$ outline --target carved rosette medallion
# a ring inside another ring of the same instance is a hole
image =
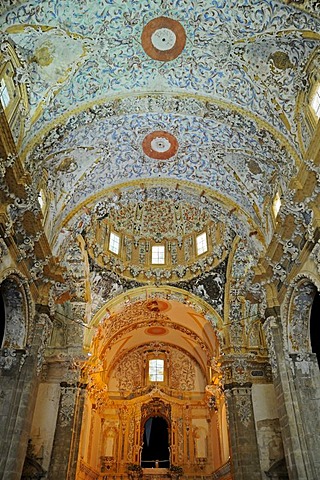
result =
[[[149,157],[153,159],[160,160],[168,160],[174,156],[177,152],[178,148],[178,142],[175,136],[165,131],[154,131],[145,137],[142,143],[143,152]]]
[[[155,60],[166,62],[173,60],[179,56],[185,47],[186,39],[186,34],[184,28],[181,23],[173,19],[166,17],[159,17],[152,20],[145,25],[141,37],[142,46],[148,56]]]

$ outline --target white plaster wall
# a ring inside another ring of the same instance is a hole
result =
[[[198,365],[194,362],[195,368],[195,385],[194,390],[200,392],[204,392],[206,384],[206,379],[205,379],[202,371]]]
[[[268,478],[265,473],[275,462],[283,458],[283,449],[279,422],[278,418],[277,405],[273,384],[261,385],[255,383],[252,387],[252,399],[258,446],[259,452],[259,456],[262,474],[262,479],[265,480]]]
[[[252,399],[253,407],[255,422],[266,419],[271,419],[278,418],[276,399],[273,384],[253,384],[252,389]]]
[[[34,452],[37,457],[43,458],[41,463],[46,472],[49,468],[50,461],[56,426],[60,396],[60,385],[47,383],[43,383],[39,386],[37,399],[33,419],[31,433],[32,443],[34,447]]]

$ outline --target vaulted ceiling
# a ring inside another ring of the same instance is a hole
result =
[[[242,0],[142,0],[131,2],[116,0],[15,0],[0,7],[3,38],[14,45],[21,61],[15,80],[28,85],[29,109],[26,113],[26,132],[19,148],[25,163],[39,189],[46,178],[46,194],[50,201],[47,223],[49,239],[55,254],[71,269],[70,252],[73,248],[74,235],[83,234],[84,241],[78,254],[84,264],[78,276],[84,278],[94,262],[99,269],[105,265],[118,275],[148,283],[184,279],[183,263],[189,271],[189,277],[194,277],[223,263],[236,237],[247,240],[244,249],[249,268],[271,239],[273,230],[272,203],[278,190],[284,194],[302,161],[301,140],[298,135],[299,95],[305,86],[306,68],[318,50],[320,35],[319,3],[314,1]],[[171,263],[170,273],[141,271],[147,262],[140,256],[136,266],[130,256],[129,243],[166,241],[172,244],[187,243],[191,233],[199,233],[204,229],[212,233],[213,240],[207,256],[200,263],[190,255]],[[107,217],[105,231],[114,230],[126,236],[126,253],[123,261],[108,256],[99,237],[97,224]]]

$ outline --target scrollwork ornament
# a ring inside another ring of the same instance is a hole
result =
[[[5,370],[10,370],[12,367],[16,362],[17,361],[16,350],[12,348],[5,348],[3,351],[2,355],[0,357],[0,367],[4,369]]]
[[[0,178],[3,179],[4,179],[6,173],[6,169],[3,163],[0,163]],[[2,162],[2,160],[0,157],[0,162]]]
[[[274,378],[277,378],[278,374],[278,366],[277,361],[274,341],[273,334],[273,329],[277,328],[277,321],[276,317],[272,316],[271,316],[266,319],[266,320],[263,325],[263,329],[265,333],[268,348],[269,360],[271,367],[272,373]]]
[[[44,362],[44,358],[45,350],[47,346],[52,329],[53,324],[49,316],[45,314],[41,314],[38,318],[37,323],[37,328],[41,327],[40,338],[40,345],[37,354],[37,375],[39,376],[42,370],[42,367]]]
[[[232,366],[233,379],[241,385],[242,385],[246,382],[247,378],[247,374],[248,364],[246,358],[237,357],[233,363]]]
[[[320,241],[318,241],[311,254],[310,257],[314,262],[318,273],[320,276]]]
[[[300,371],[302,375],[310,375],[310,370],[312,363],[312,356],[315,355],[310,353],[304,352],[302,352],[296,355],[290,355],[291,358],[296,371],[297,370]]]
[[[77,388],[75,387],[64,387],[61,389],[60,412],[60,424],[63,428],[69,426],[74,414],[75,402],[76,402]]]
[[[1,237],[0,240],[0,262],[7,254],[8,256],[8,249],[5,242]]]
[[[246,428],[250,424],[252,413],[251,397],[250,390],[243,388],[238,389],[233,389],[233,392],[238,413],[240,420]]]
[[[0,158],[0,162],[1,166],[5,168],[6,169],[12,167],[16,161],[18,157],[17,155],[10,153],[9,153],[6,158]]]

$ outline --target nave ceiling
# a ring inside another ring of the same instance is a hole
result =
[[[169,1],[140,0],[136,2],[102,1],[7,1],[0,8],[4,56],[9,43],[16,49],[21,65],[16,72],[15,81],[27,86],[28,106],[25,113],[23,136],[15,132],[19,152],[36,188],[43,191],[46,201],[46,228],[50,247],[65,269],[68,288],[59,284],[54,293],[57,304],[72,299],[75,312],[80,312],[88,322],[105,303],[124,291],[146,284],[168,284],[202,297],[221,315],[230,313],[239,318],[252,313],[240,297],[246,280],[251,279],[260,255],[269,247],[276,224],[272,208],[276,193],[293,198],[290,190],[301,165],[308,138],[300,107],[310,83],[310,65],[317,65],[320,25],[318,2],[261,0]],[[165,242],[170,253],[170,262],[163,267],[151,266],[148,254],[150,246]],[[120,235],[123,245],[119,256],[111,255],[103,240],[112,230]],[[196,235],[206,230],[209,240],[208,251],[199,260],[192,249]],[[237,298],[231,308],[225,294]],[[231,285],[222,292],[227,280]]]

